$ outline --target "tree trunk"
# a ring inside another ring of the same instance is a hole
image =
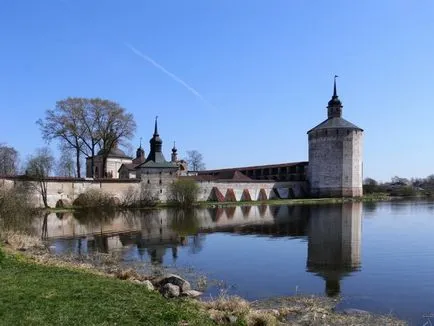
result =
[[[48,202],[47,199],[47,184],[45,180],[39,180],[40,184],[41,194],[43,202],[45,208],[49,208]]]
[[[95,170],[94,161],[94,145],[91,150],[91,177],[94,178],[95,178],[95,173],[94,168]]]
[[[104,178],[108,178],[107,169],[106,167],[107,159],[106,155],[104,153],[103,158],[103,176]]]
[[[77,178],[81,178],[81,174],[80,157],[80,150],[77,146],[76,151],[76,160]]]

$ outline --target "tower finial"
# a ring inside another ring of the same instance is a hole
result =
[[[139,148],[142,148],[142,137],[140,137],[140,141]]]
[[[334,82],[333,95],[327,106],[328,110],[328,118],[332,118],[341,117],[342,115],[342,104],[337,94],[336,78],[338,78],[338,76],[334,74]]]
[[[158,135],[158,125],[157,127],[158,116],[156,116],[155,119],[155,124],[154,135]]]
[[[336,78],[340,77],[338,75],[334,75],[334,88],[333,97],[337,97],[336,80]]]

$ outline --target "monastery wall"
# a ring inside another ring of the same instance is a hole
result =
[[[140,191],[141,188],[146,190],[163,203],[168,200],[168,189],[171,182],[176,179],[168,175],[156,175],[145,176],[141,182],[137,179],[119,180],[110,179],[106,180],[62,179],[57,180],[53,179],[47,182],[47,190],[48,194],[47,199],[50,207],[55,207],[57,202],[61,200],[72,203],[79,195],[91,189],[100,190],[122,201],[129,192],[134,191]],[[216,201],[220,202],[231,201],[250,201],[264,200],[278,198],[297,198],[306,196],[308,189],[307,183],[298,181],[282,182],[231,182],[205,181],[203,182],[198,182],[199,188],[198,201]],[[11,178],[13,179],[0,179],[0,184],[9,187],[18,186],[26,181]],[[35,205],[42,207],[43,203],[41,195],[35,191],[33,196]]]

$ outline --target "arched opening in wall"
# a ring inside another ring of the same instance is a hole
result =
[[[234,191],[232,188],[228,188],[226,192],[225,199],[225,201],[230,202],[235,202],[237,201],[236,198]]]
[[[148,178],[147,183],[148,184],[150,184],[150,180]]]
[[[244,189],[241,197],[241,201],[252,201],[252,199],[250,193],[248,189]]]
[[[209,196],[208,201],[223,202],[225,201],[225,197],[223,195],[217,187],[213,187]]]
[[[226,208],[225,209],[226,215],[228,219],[233,219],[235,213],[236,207],[228,207]]]
[[[266,195],[265,189],[261,188],[259,192],[258,199],[256,200],[261,201],[265,201],[269,198],[267,198],[267,193]]]

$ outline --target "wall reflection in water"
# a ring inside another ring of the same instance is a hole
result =
[[[54,246],[57,253],[73,252],[79,254],[116,251],[121,252],[125,260],[138,258],[142,260],[147,258],[153,263],[162,265],[169,252],[174,262],[178,258],[180,248],[187,248],[186,252],[190,254],[200,253],[206,247],[205,242],[208,233],[224,232],[239,236],[250,235],[274,238],[278,237],[297,238],[307,241],[307,271],[325,279],[325,291],[330,297],[340,293],[340,283],[342,278],[360,269],[361,224],[362,208],[361,203],[346,203],[341,205],[277,206],[251,206],[220,208],[196,209],[187,211],[170,209],[154,211],[142,211],[107,213],[96,212],[90,213],[77,213],[51,214],[37,221],[43,237]],[[290,246],[292,242],[283,242],[282,245]],[[234,250],[249,250],[245,248],[234,248]]]

